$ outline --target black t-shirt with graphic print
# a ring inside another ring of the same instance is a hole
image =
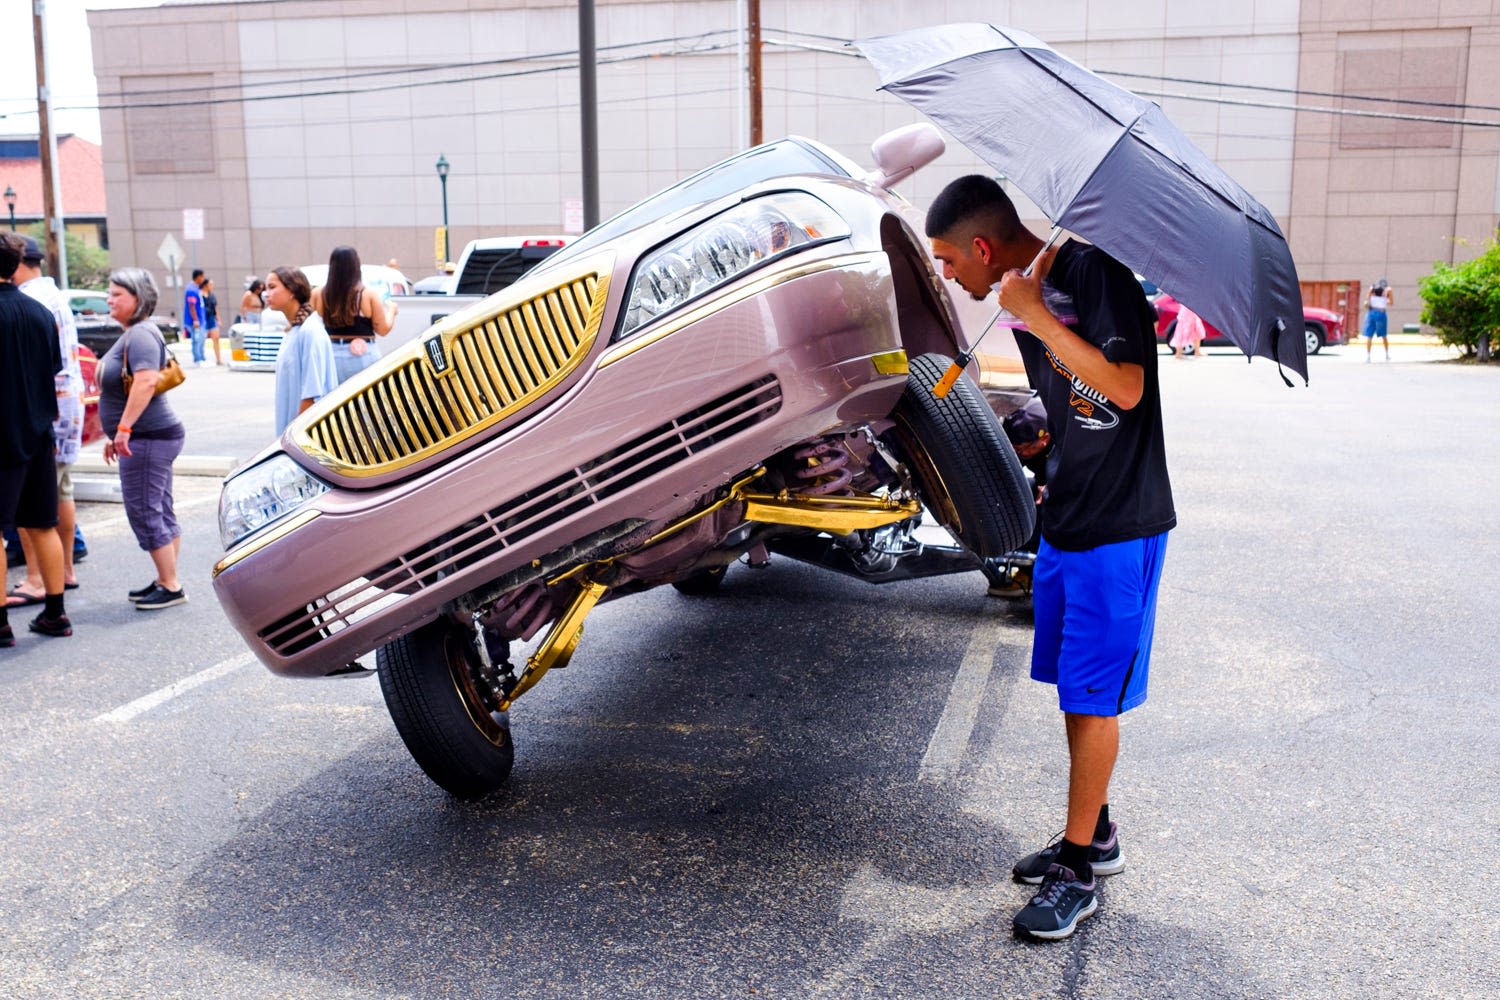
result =
[[[1037,390],[1047,411],[1052,447],[1048,462],[1047,495],[1040,508],[1042,536],[1054,547],[1072,552],[1155,535],[1175,527],[1175,514],[1165,459],[1153,311],[1132,271],[1095,247],[1070,240],[1060,248],[1044,285],[1048,306],[1065,325],[1102,351],[1107,360],[1142,365],[1145,387],[1139,404],[1125,411],[1082,383],[1035,337],[1019,330],[1016,338],[1032,387]]]

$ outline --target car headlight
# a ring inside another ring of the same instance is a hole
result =
[[[849,227],[828,205],[808,194],[788,191],[758,198],[727,210],[650,253],[638,264],[628,297],[624,321],[615,339],[623,338],[657,318],[771,260],[814,244],[849,236]]]
[[[330,488],[284,454],[280,454],[228,480],[222,489],[219,507],[219,527],[221,543],[226,550],[242,539],[265,526],[283,518]]]

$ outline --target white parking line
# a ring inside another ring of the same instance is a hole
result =
[[[982,616],[972,633],[963,659],[951,686],[946,704],[919,766],[919,781],[945,782],[956,775],[971,736],[988,683],[994,659],[1005,626],[997,616]]]
[[[132,701],[95,718],[95,723],[124,723],[168,701],[201,685],[222,677],[254,661],[254,654],[246,652],[221,662]]]

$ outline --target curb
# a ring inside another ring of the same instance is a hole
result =
[[[174,475],[225,477],[241,463],[231,456],[198,456],[180,455],[173,464]],[[118,479],[117,467],[104,462],[100,454],[81,455],[71,468],[75,475],[92,476],[106,476],[113,479]]]
[[[71,467],[75,501],[121,503],[123,499],[117,467],[105,463],[99,454],[88,454],[80,457]],[[179,456],[173,465],[174,475],[222,478],[240,464],[236,459],[225,456]]]

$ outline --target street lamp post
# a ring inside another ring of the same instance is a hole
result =
[[[15,215],[15,205],[17,198],[17,194],[11,186],[7,185],[3,194],[4,200],[7,206],[9,214],[9,226],[12,233],[16,232]]]
[[[443,265],[450,260],[448,224],[448,206],[446,190],[446,182],[451,165],[441,153],[436,163],[436,170],[441,182],[442,194],[443,226]]]

